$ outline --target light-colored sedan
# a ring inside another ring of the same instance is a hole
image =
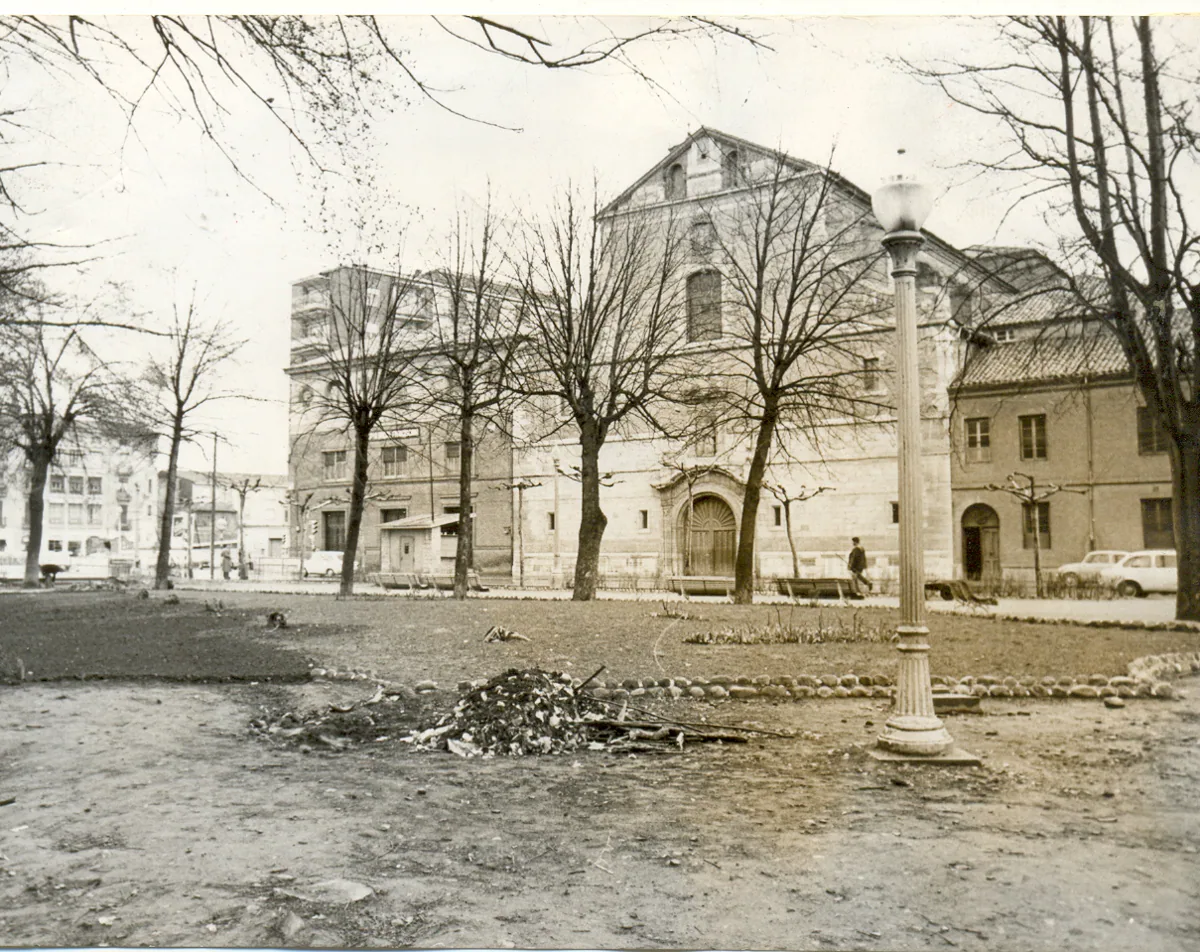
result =
[[[1177,553],[1173,550],[1143,550],[1128,554],[1118,563],[1104,570],[1100,577],[1102,582],[1113,586],[1119,595],[1140,597],[1152,592],[1176,593],[1177,589]]]
[[[1075,585],[1084,580],[1092,580],[1098,578],[1105,569],[1117,563],[1129,553],[1124,550],[1098,550],[1087,553],[1081,561],[1063,564],[1056,571],[1062,582],[1067,585]]]
[[[342,551],[324,550],[318,550],[311,553],[303,562],[302,577],[317,576],[322,576],[330,578],[341,575],[343,555]]]

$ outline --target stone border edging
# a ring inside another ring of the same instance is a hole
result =
[[[1143,656],[1129,663],[1125,676],[1002,676],[992,675],[955,677],[932,676],[934,694],[965,694],[978,697],[1017,698],[1093,699],[1106,697],[1176,699],[1181,693],[1169,680],[1200,674],[1200,651]],[[598,682],[590,692],[598,698],[612,700],[646,697],[650,698],[731,699],[880,698],[894,696],[894,679],[888,675],[826,675],[816,676],[770,677],[634,678]],[[311,680],[369,681],[385,685],[397,684],[367,672],[311,666]],[[418,681],[410,690],[418,694],[435,692],[439,685],[433,680]],[[486,678],[458,681],[458,690],[463,691],[486,683]]]

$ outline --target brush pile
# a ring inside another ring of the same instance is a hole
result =
[[[436,726],[410,735],[406,740],[421,748],[447,750],[462,757],[561,753],[579,749],[645,752],[672,747],[681,749],[687,741],[717,741],[746,742],[743,734],[697,728],[661,719],[645,711],[641,720],[626,720],[627,706],[614,715],[612,703],[587,695],[583,685],[564,674],[535,669],[512,669],[463,693],[452,711],[441,718]]]
[[[380,685],[371,697],[355,703],[331,705],[305,713],[286,711],[279,713],[263,710],[262,715],[251,720],[250,725],[253,731],[273,741],[301,748],[345,750],[363,743],[382,743],[410,731],[416,714],[411,709],[412,693],[386,689]]]

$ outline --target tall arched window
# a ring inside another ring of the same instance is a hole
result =
[[[702,271],[690,275],[687,280],[688,341],[712,340],[720,338],[722,333],[721,318],[721,283],[720,274],[715,271]]]
[[[683,167],[679,162],[667,168],[665,175],[665,196],[667,200],[678,200],[686,197],[686,177]]]
[[[740,165],[740,155],[736,149],[730,149],[723,154],[722,161],[722,188],[732,188],[741,184]]]

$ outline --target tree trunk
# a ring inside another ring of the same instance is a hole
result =
[[[29,521],[29,530],[23,586],[27,588],[38,587],[40,578],[40,558],[43,533],[44,499],[44,491],[51,459],[49,454],[38,452],[31,460],[30,486],[27,502]]]
[[[594,422],[581,427],[580,439],[581,451],[581,520],[579,530],[572,600],[589,601],[594,599],[597,588],[600,551],[607,520],[600,503],[600,486],[599,455],[604,439],[604,435]]]
[[[170,554],[173,535],[173,519],[176,501],[176,488],[179,451],[182,439],[183,415],[177,412],[172,422],[164,502],[161,515],[158,550],[156,562],[154,586],[156,590],[168,587],[170,568]],[[189,527],[189,566],[191,553],[190,525]]]
[[[791,552],[793,572],[793,578],[799,578],[799,569],[798,556],[792,529],[791,504],[792,500],[788,499],[783,501],[784,514],[789,547]]]
[[[369,431],[365,428],[356,428],[354,458],[354,469],[351,492],[351,496],[339,592],[340,596],[349,596],[353,594],[354,578],[354,569],[366,494],[369,457]]]
[[[1200,622],[1200,421],[1192,420],[1186,430],[1187,443],[1171,450],[1171,463],[1174,501],[1174,533],[1177,556],[1177,579],[1176,619]],[[1189,407],[1193,414],[1200,412],[1200,408]]]
[[[454,582],[454,598],[462,600],[468,596],[468,574],[473,564],[474,522],[471,512],[473,453],[474,453],[473,414],[463,413],[460,424],[459,520],[455,559]]]
[[[735,581],[733,599],[736,604],[749,604],[753,602],[755,579],[755,552],[757,515],[763,482],[777,421],[777,410],[773,407],[767,407],[764,412],[759,424],[754,450],[744,492],[741,521],[735,564]]]
[[[247,580],[248,576],[245,553],[244,538],[244,515],[247,489],[243,488],[243,491],[239,493],[239,525],[238,534],[239,542],[238,565],[238,575],[240,580]]]

